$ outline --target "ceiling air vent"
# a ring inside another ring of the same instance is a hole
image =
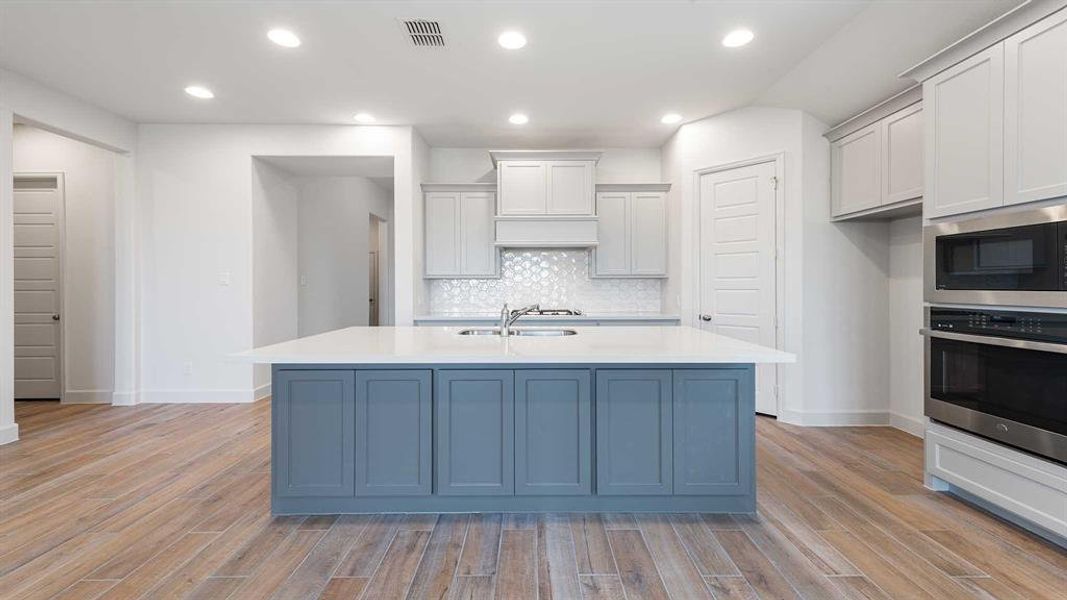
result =
[[[440,23],[436,21],[417,19],[411,20],[404,20],[403,24],[409,36],[412,43],[415,47],[445,47],[445,42]]]

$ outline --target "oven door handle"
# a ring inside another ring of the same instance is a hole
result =
[[[1028,340],[1024,340],[941,331],[924,328],[920,330],[921,335],[931,338],[936,338],[1011,348],[1029,350],[1067,354],[1067,345]]]

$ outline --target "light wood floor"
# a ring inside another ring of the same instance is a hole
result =
[[[952,498],[926,491],[921,484],[921,441],[889,428],[801,429],[759,418],[759,516],[590,514],[586,515],[419,515],[270,518],[268,504],[269,454],[269,405],[163,405],[122,408],[25,403],[15,406],[23,440],[0,448],[0,598],[369,598],[553,598],[565,600],[623,598],[1067,598],[1067,553]]]

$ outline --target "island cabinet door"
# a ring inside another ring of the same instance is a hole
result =
[[[355,413],[356,433],[355,468],[355,495],[427,495],[431,494],[432,428],[432,409],[431,370],[362,370],[356,372],[356,398]]]
[[[280,370],[275,372],[273,383],[274,396],[272,409],[274,449],[272,464],[275,494],[285,497],[352,496],[354,491],[354,439],[355,373],[349,370]]]
[[[435,382],[436,492],[441,495],[512,495],[514,490],[514,373],[507,370],[442,370],[437,372]]]
[[[591,493],[591,389],[589,370],[529,370],[515,372],[516,393],[515,400],[515,482],[517,495],[587,495]]]
[[[752,482],[750,477],[754,456],[754,388],[753,369],[674,370],[674,494],[679,495],[742,495],[751,493]]]
[[[673,433],[671,371],[658,370],[598,370],[596,375],[597,495],[668,495],[672,493],[672,437]]]

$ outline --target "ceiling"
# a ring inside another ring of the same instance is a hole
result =
[[[653,147],[661,145],[677,127],[660,124],[659,116],[673,110],[689,121],[750,104],[798,107],[832,125],[907,86],[896,77],[899,72],[1016,5],[1021,0],[894,0],[602,1],[448,2],[161,2],[146,0],[138,2],[5,2],[0,5],[0,65],[137,121],[165,123],[301,123],[350,124],[356,111],[372,112],[381,124],[414,124],[431,146],[569,147],[620,146]],[[413,48],[398,21],[407,17],[439,20],[448,46],[442,49]],[[264,32],[279,25],[295,30],[303,40],[301,48],[285,49],[269,43]],[[719,43],[724,34],[740,25],[754,30],[757,39],[743,48],[727,49]],[[530,43],[522,50],[508,51],[496,45],[496,35],[510,27],[524,31]],[[181,90],[192,82],[209,86],[217,96],[209,102],[188,97]],[[511,126],[506,119],[515,110],[530,114],[529,125]]]

